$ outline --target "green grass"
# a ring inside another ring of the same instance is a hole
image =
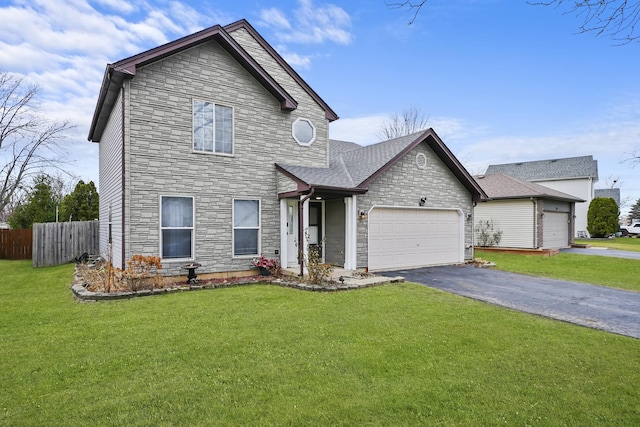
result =
[[[69,265],[33,270],[27,262],[0,261],[0,426],[64,426],[335,425],[462,425],[466,426],[505,425],[638,425],[640,421],[640,340],[620,336],[504,309],[412,284],[399,284],[348,292],[314,293],[263,285],[182,293],[122,301],[84,304],[73,301],[69,287],[73,268]]]
[[[634,291],[640,291],[640,264],[639,260],[567,253],[562,253],[548,257],[537,255],[524,255],[501,252],[492,252],[476,250],[475,255],[480,258],[488,260],[496,263],[496,269],[518,273],[579,282]]]
[[[575,243],[584,244],[588,244],[592,246],[599,247],[604,247],[614,249],[640,252],[640,238],[615,238],[613,239],[577,239]]]

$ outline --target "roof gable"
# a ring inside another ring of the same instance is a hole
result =
[[[535,183],[522,180],[506,174],[499,173],[495,174],[475,176],[477,182],[482,188],[490,200],[510,199],[533,198],[542,198],[574,202],[582,202],[585,200]]]
[[[295,110],[298,106],[297,101],[250,55],[240,45],[228,32],[243,28],[247,29],[268,53],[273,56],[283,67],[310,95],[324,109],[329,120],[337,120],[337,115],[330,108],[301,78],[253,28],[246,20],[241,20],[224,27],[216,25],[179,39],[135,55],[107,65],[103,79],[101,89],[93,117],[88,137],[89,141],[99,141],[116,99],[125,79],[134,78],[138,68],[195,46],[211,41],[217,42],[224,49],[279,101],[282,109],[288,111]]]
[[[326,119],[333,121],[338,119],[338,116],[331,108],[282,57],[255,29],[249,22],[244,19],[242,19],[224,27],[225,31],[231,33],[239,29],[243,29],[247,31],[274,60],[290,75],[325,112]]]
[[[426,143],[453,174],[472,195],[474,200],[479,200],[487,196],[482,189],[440,139],[433,129],[428,130],[363,147],[356,144],[342,141],[330,141],[330,164],[329,168],[314,168],[283,164],[277,164],[278,169],[286,173],[294,179],[308,187],[321,187],[331,183],[332,187],[355,190],[366,191],[368,185],[402,158],[419,144]],[[335,144],[336,148],[331,148]]]
[[[594,181],[598,181],[598,173],[597,162],[591,155],[586,156],[544,160],[491,165],[486,170],[485,175],[500,173],[506,174],[523,180],[532,181],[572,179],[577,179],[581,178],[590,179]]]

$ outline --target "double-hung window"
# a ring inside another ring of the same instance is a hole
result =
[[[217,104],[211,102],[193,99],[193,150],[199,152],[222,154],[233,155],[233,108],[228,106]]]
[[[162,259],[193,259],[194,245],[194,201],[193,197],[161,196],[161,255]]]
[[[260,253],[259,243],[260,241],[260,201],[252,199],[233,199],[233,256],[254,256]]]

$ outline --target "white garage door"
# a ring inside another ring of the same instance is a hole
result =
[[[396,208],[374,207],[369,214],[369,232],[368,263],[369,269],[378,271],[402,268],[452,264],[464,262],[463,227],[462,218],[458,211],[452,210],[439,210],[408,208]]]
[[[556,248],[560,248],[569,246],[569,214],[565,212],[557,212],[545,211],[543,221],[543,243],[542,247],[547,249]]]

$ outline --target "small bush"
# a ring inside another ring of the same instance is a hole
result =
[[[500,243],[502,234],[503,232],[500,230],[496,230],[494,225],[493,220],[489,220],[485,221],[480,220],[477,224],[474,230],[476,233],[476,240],[478,245],[484,247],[496,246]]]

